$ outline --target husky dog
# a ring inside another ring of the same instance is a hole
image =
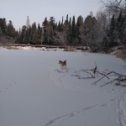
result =
[[[62,61],[64,60],[59,60],[59,64],[62,71],[65,70],[67,70],[67,60]]]

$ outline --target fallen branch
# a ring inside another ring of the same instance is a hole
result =
[[[100,78],[93,83],[93,84],[97,85],[96,84],[104,79],[108,79],[104,81],[108,81],[100,86],[103,87],[109,84],[113,84],[114,83],[115,85],[122,86],[126,86],[126,75],[121,74],[114,71],[110,71],[106,72],[102,71],[104,72],[98,70],[97,66],[96,66],[92,69],[84,69],[80,71],[79,70],[77,74],[77,71],[76,74],[71,75],[74,76],[78,78],[79,79],[94,79],[96,78],[96,74],[100,76]]]
[[[103,87],[109,84],[111,84],[113,83],[117,86],[126,86],[126,75],[121,74],[113,71],[114,72],[110,72],[107,74],[112,75],[110,74],[115,74],[115,79],[113,79],[110,81],[109,81],[106,83],[100,86]],[[104,78],[101,79],[101,78],[94,83],[96,83]],[[125,84],[122,83],[125,82]],[[116,83],[114,83],[114,82],[115,82]]]

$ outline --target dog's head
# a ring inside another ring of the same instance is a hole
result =
[[[59,59],[59,64],[63,66],[66,66],[67,65],[67,61],[65,59],[64,61],[60,60]]]

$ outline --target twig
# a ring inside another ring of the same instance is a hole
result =
[[[102,75],[108,79],[111,79],[106,75],[112,74],[110,73],[105,74],[98,71],[96,72]]]
[[[110,79],[107,75],[111,74],[111,72],[107,73],[108,74],[103,74],[103,73],[96,71],[100,74],[103,75],[105,76],[103,76],[99,79],[92,84],[94,84],[98,83],[100,81],[106,77],[106,78]]]
[[[113,80],[112,80],[100,86],[101,87],[103,87],[114,82],[115,81],[117,80],[115,79]]]

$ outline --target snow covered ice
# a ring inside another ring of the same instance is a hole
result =
[[[76,76],[72,75],[78,75],[83,78],[83,69],[88,69],[93,68],[96,64],[100,70],[111,70],[126,75],[126,62],[121,59],[115,57],[111,55],[101,54],[94,54],[83,52],[76,51],[74,52],[66,52],[59,49],[55,50],[30,49],[9,50],[1,47],[0,52],[0,126],[126,126],[126,88],[124,87],[116,86],[112,84],[102,87],[100,87],[100,84],[92,85],[92,83],[97,79],[80,79]],[[67,60],[67,71],[62,71],[58,63],[59,60]]]

